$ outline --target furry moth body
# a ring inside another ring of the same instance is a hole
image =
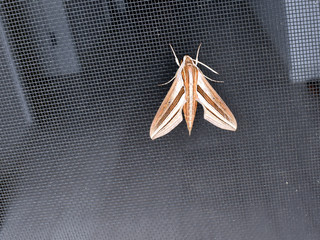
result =
[[[163,136],[172,130],[183,120],[182,113],[183,110],[188,130],[190,136],[197,108],[197,103],[200,103],[204,109],[204,119],[205,119],[214,125],[222,129],[233,131],[237,130],[237,123],[235,118],[230,110],[221,98],[208,82],[205,75],[200,70],[197,65],[199,63],[217,74],[213,69],[198,61],[198,55],[201,44],[198,49],[197,55],[195,60],[186,54],[180,64],[171,45],[170,45],[179,68],[176,73],[173,79],[168,82],[168,83],[174,80],[172,85],[155,116],[150,129],[150,136],[152,140]]]

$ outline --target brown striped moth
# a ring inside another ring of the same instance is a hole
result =
[[[163,136],[172,130],[183,120],[182,111],[183,110],[188,130],[190,136],[197,108],[197,102],[203,106],[204,110],[204,118],[212,124],[222,129],[233,131],[236,131],[237,127],[237,123],[235,118],[230,110],[221,98],[206,79],[213,81],[215,81],[205,76],[197,66],[198,63],[207,68],[211,71],[217,74],[218,73],[206,65],[198,61],[198,57],[201,44],[200,43],[195,60],[186,54],[180,64],[171,44],[170,46],[175,58],[175,60],[179,67],[174,77],[168,82],[162,85],[168,84],[173,81],[172,85],[155,116],[150,129],[150,136],[152,140]]]

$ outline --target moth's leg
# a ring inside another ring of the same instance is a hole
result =
[[[214,80],[208,77],[203,74],[204,77],[208,80],[219,83],[224,83],[224,81],[222,81]]]
[[[175,76],[167,82],[163,84],[159,84],[158,86],[163,86],[168,84],[174,80],[176,76]]]

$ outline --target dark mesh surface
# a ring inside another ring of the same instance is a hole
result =
[[[0,239],[249,239],[311,240],[320,238],[320,215],[319,86],[317,80],[319,76],[319,5],[319,1],[232,1],[228,0],[216,1],[51,1],[16,1],[6,0],[1,2],[0,34],[0,71],[1,81],[0,148],[1,158]],[[203,69],[208,76],[225,82],[212,84],[231,109],[238,121],[238,130],[234,132],[223,131],[204,120],[201,105],[198,109],[192,134],[189,138],[185,121],[167,135],[154,141],[149,139],[149,128],[155,114],[170,86],[157,87],[173,76],[177,68],[168,44],[172,43],[180,60],[186,53],[194,58],[199,42],[203,43],[199,59],[219,72],[219,77]]]

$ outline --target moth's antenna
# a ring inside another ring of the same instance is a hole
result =
[[[178,66],[180,66],[179,60],[178,59],[176,55],[172,46],[171,45],[170,43],[169,45],[175,57],[175,60]]]
[[[196,66],[198,62],[198,57],[201,45],[203,44],[201,42],[200,44],[197,51],[196,58],[196,64],[195,62]]]
[[[176,76],[175,76],[167,82],[163,84],[159,84],[158,86],[163,86],[168,84],[175,79]]]
[[[198,59],[198,55],[201,44],[200,44],[198,49],[197,56],[196,60],[192,59],[194,61],[195,61],[196,66],[198,62],[199,63],[213,72],[219,75],[220,74],[205,64],[197,60]],[[203,74],[203,75],[206,79],[214,82],[222,83],[225,81],[222,81],[214,80],[208,77]]]
[[[199,61],[196,62],[202,65],[210,70],[216,74],[218,74],[218,75],[220,74],[205,64]],[[193,59],[191,59],[194,61],[197,61]]]

